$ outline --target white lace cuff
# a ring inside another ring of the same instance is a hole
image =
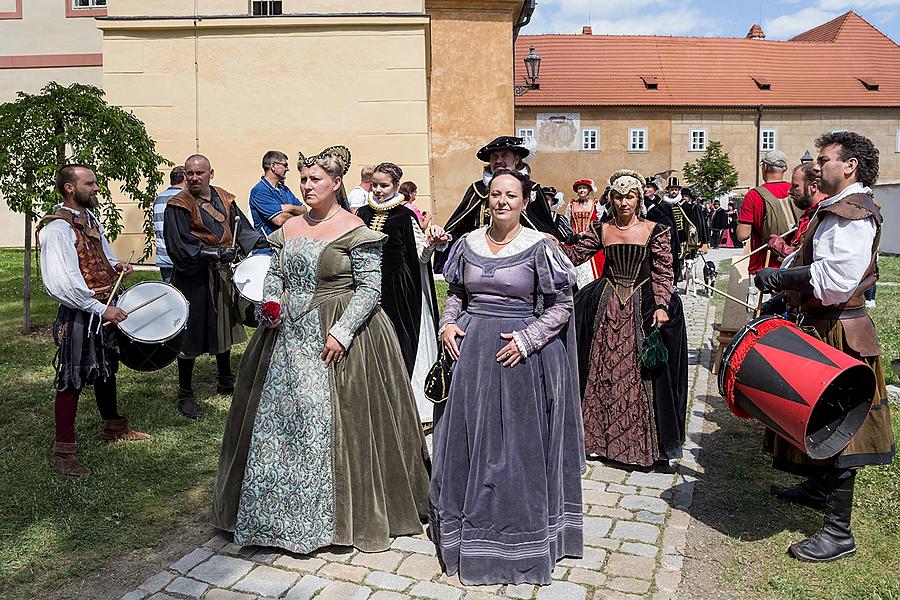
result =
[[[335,338],[343,347],[346,352],[352,343],[354,336],[353,332],[343,326],[340,322],[336,322],[329,331],[329,335]]]
[[[528,347],[524,338],[521,331],[514,331],[512,334],[515,343],[517,347],[523,358],[526,358],[528,355]]]

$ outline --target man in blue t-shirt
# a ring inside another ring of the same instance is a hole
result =
[[[260,233],[267,236],[279,228],[291,217],[304,214],[307,209],[285,184],[286,175],[289,171],[288,156],[282,152],[271,150],[264,155],[262,162],[264,173],[260,180],[251,190],[249,200],[250,211],[254,226]]]

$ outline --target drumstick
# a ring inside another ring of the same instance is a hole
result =
[[[235,226],[233,235],[232,246],[233,249],[236,245],[237,241],[237,236],[240,224],[241,219],[239,214],[235,214]]]
[[[155,297],[143,302],[138,305],[127,311],[129,316],[138,310],[162,298],[167,294],[163,293]],[[108,321],[104,323],[104,327],[113,323],[111,322],[112,321]]]
[[[702,281],[696,282],[699,283],[705,287],[741,305],[746,307],[748,309],[753,310],[756,308],[751,305],[729,294],[714,287],[709,285]]]
[[[768,248],[768,245],[763,245],[741,257],[731,262],[732,266],[742,261],[759,252]],[[793,227],[793,228],[779,236],[783,238],[797,231],[798,227]]]
[[[111,292],[107,302],[105,306],[104,311],[109,308],[110,305],[125,274],[124,268],[120,273],[120,274]],[[132,250],[132,251],[127,262],[129,265],[134,255],[134,250]],[[101,324],[102,323],[98,322],[98,326],[95,332],[99,333]]]

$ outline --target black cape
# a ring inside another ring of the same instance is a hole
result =
[[[189,311],[182,352],[189,357],[205,354],[218,354],[230,349],[230,345],[247,339],[241,324],[242,319],[230,265],[216,265],[203,260],[199,253],[205,245],[190,231],[190,214],[182,208],[169,204],[164,212],[164,236],[168,253],[174,265],[172,284],[183,293],[189,303]],[[234,201],[230,210],[229,228],[234,231],[236,220],[240,217],[237,239],[238,246],[247,255],[261,237]],[[221,236],[224,231],[223,226],[204,210],[200,210],[204,226],[216,236]],[[224,215],[225,209],[223,202],[213,187],[211,198],[212,205]]]
[[[465,234],[491,223],[488,205],[488,187],[482,179],[470,185],[456,209],[447,221],[444,229],[452,236],[452,240],[458,240]],[[521,225],[552,235],[558,239],[564,240],[564,234],[559,229],[547,203],[544,199],[540,184],[532,181],[532,198],[522,215]],[[442,272],[449,253],[449,249],[435,253],[434,268],[436,272]]]
[[[653,199],[649,199],[645,197],[644,202],[647,211],[646,214],[646,219],[665,225],[670,228],[673,260],[674,283],[679,281],[682,268],[682,262],[678,254],[682,239],[680,236],[681,232],[677,229],[675,217],[670,204],[662,200],[658,196]]]
[[[418,226],[413,212],[405,206],[399,205],[389,210],[383,224],[377,230],[387,235],[382,251],[382,287],[381,304],[393,324],[400,344],[401,352],[409,377],[413,375],[419,342],[419,333],[422,310],[423,286],[423,275],[428,288],[425,292],[430,295],[434,333],[437,337],[437,303],[432,272],[428,265],[419,262],[413,228]],[[357,210],[356,214],[369,227],[379,213],[367,204]]]

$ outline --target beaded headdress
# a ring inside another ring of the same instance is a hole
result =
[[[311,167],[321,158],[332,156],[338,158],[341,165],[341,177],[345,176],[349,170],[351,165],[351,153],[347,147],[341,145],[337,145],[326,148],[318,154],[309,157],[305,157],[303,153],[299,152],[298,161],[297,165],[299,169],[303,167]]]
[[[629,191],[634,190],[639,198],[642,196],[645,179],[641,174],[635,171],[626,169],[622,169],[614,173],[609,179],[611,190],[616,192],[623,196],[627,195]]]

